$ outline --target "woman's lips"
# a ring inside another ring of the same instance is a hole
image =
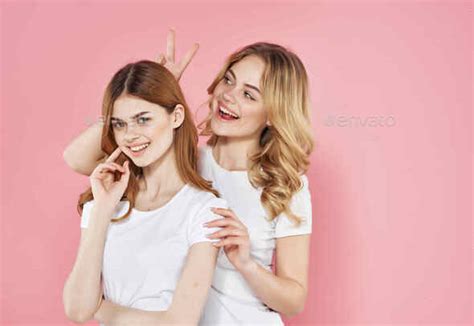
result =
[[[235,118],[226,114],[225,114],[220,110],[218,109],[216,112],[217,117],[222,120],[226,121],[230,121],[237,120],[237,118]]]
[[[127,146],[130,152],[133,157],[138,157],[142,155],[146,150],[149,147],[150,143],[145,143],[143,144],[131,146]]]
[[[228,121],[238,120],[239,118],[237,114],[236,114],[232,111],[228,109],[224,106],[222,106],[218,103],[217,109],[216,112],[217,117],[221,119],[221,120]]]
[[[220,111],[221,115],[227,116],[231,117],[235,119],[239,119],[240,118],[238,114],[233,110],[231,109],[225,104],[222,101],[218,100],[217,103],[217,109]]]

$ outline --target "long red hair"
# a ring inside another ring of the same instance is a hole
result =
[[[122,68],[115,74],[105,90],[102,107],[102,114],[105,123],[102,132],[101,145],[102,151],[109,155],[117,148],[111,124],[111,119],[114,103],[121,94],[126,94],[137,97],[165,108],[170,115],[178,104],[183,105],[185,112],[184,120],[180,127],[175,129],[173,143],[177,167],[179,175],[184,182],[202,190],[218,195],[217,191],[212,187],[212,183],[202,178],[197,171],[198,139],[198,133],[182,91],[175,77],[165,68],[158,63],[146,60],[128,64]],[[129,216],[135,204],[135,199],[138,192],[138,180],[143,174],[142,168],[136,166],[123,152],[115,162],[122,164],[128,159],[131,173],[128,186],[122,199],[130,202],[129,209],[125,215],[112,221],[119,221]],[[80,195],[77,207],[81,215],[84,203],[93,199],[92,189],[90,188]]]

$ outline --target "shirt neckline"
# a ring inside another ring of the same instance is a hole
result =
[[[220,170],[226,173],[239,174],[243,174],[247,175],[249,171],[245,170],[228,170],[226,169],[220,165],[219,164],[215,158],[213,152],[213,147],[209,146],[207,146],[208,148],[208,153],[210,160],[214,166],[215,166]]]
[[[178,197],[182,196],[182,194],[190,187],[187,183],[169,200],[163,205],[155,209],[146,211],[139,210],[134,207],[132,209],[133,212],[137,214],[142,215],[156,213],[166,208],[176,201]]]

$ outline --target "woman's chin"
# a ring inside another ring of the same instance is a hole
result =
[[[136,166],[142,168],[148,165],[142,158],[136,158],[129,155],[126,156],[132,161],[132,163]]]
[[[149,165],[150,165],[149,162],[142,160],[133,160],[134,164],[138,167],[143,168]]]
[[[228,136],[229,132],[229,128],[227,126],[223,126],[219,121],[215,121],[214,118],[211,122],[211,130],[214,135],[222,137]]]

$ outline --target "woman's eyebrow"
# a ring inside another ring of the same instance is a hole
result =
[[[131,117],[130,119],[134,119],[139,117],[145,114],[150,113],[150,111],[144,111],[139,113],[138,113]],[[123,121],[119,118],[115,117],[111,117],[112,120],[119,120]]]
[[[261,93],[258,87],[255,86],[247,83],[243,85],[245,85],[245,86],[255,90],[256,91],[260,94],[261,94]],[[232,76],[235,81],[237,79],[235,74],[231,68],[228,71]]]

